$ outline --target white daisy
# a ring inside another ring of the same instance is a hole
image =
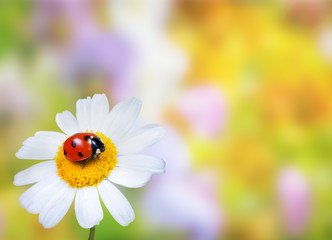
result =
[[[163,160],[154,156],[134,154],[159,141],[165,134],[164,129],[157,125],[147,125],[133,132],[129,132],[138,116],[142,103],[134,97],[117,104],[109,113],[109,104],[105,94],[96,94],[91,98],[81,99],[76,102],[76,119],[71,112],[67,111],[56,115],[56,121],[63,133],[48,131],[41,131],[24,141],[20,150],[16,153],[16,157],[24,159],[51,160],[38,163],[15,175],[14,184],[18,186],[36,183],[22,194],[19,199],[20,204],[30,213],[39,213],[39,221],[46,228],[50,228],[56,225],[65,215],[75,198],[75,210],[78,223],[84,228],[91,228],[99,223],[104,218],[99,196],[110,213],[119,224],[125,226],[134,220],[135,214],[130,204],[124,196],[113,184],[114,183],[131,188],[143,187],[150,179],[153,174],[163,173],[165,164]],[[66,159],[62,150],[62,145],[67,138],[79,132],[93,132],[98,135],[105,145],[105,151],[99,154],[98,158],[93,158],[87,161],[83,169],[82,162],[72,162]]]

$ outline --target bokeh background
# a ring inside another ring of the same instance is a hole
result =
[[[136,220],[127,227],[120,227],[104,207],[104,218],[96,230],[96,239],[184,239],[207,240],[213,239],[246,240],[300,239],[332,239],[332,4],[330,0],[276,0],[266,1],[222,0],[218,1],[154,0],[33,0],[0,0],[0,226],[0,238],[5,240],[68,239],[87,239],[89,231],[78,226],[72,206],[69,212],[59,224],[51,229],[45,229],[38,223],[38,215],[29,214],[18,204],[18,198],[28,187],[13,187],[13,178],[16,173],[32,165],[35,161],[16,159],[15,153],[26,138],[41,130],[59,131],[54,115],[65,110],[75,111],[75,100],[99,93],[106,93],[112,105],[131,96],[138,98],[144,103],[139,121],[159,124],[167,129],[167,137],[146,151],[166,159],[166,174],[155,176],[146,187],[138,189],[121,189],[131,203],[136,213]]]

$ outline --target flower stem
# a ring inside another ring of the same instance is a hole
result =
[[[94,225],[91,229],[90,227],[90,232],[88,240],[94,240],[95,231],[95,227]]]

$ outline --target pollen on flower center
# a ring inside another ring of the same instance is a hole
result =
[[[75,188],[79,188],[87,186],[95,186],[106,178],[116,165],[117,161],[116,154],[117,156],[117,151],[115,146],[112,142],[110,138],[108,138],[103,134],[99,132],[94,133],[100,137],[105,145],[105,151],[98,155],[99,159],[93,157],[86,161],[84,168],[83,168],[84,161],[76,162],[72,162],[66,159],[63,153],[62,149],[63,143],[59,148],[55,160],[57,168],[57,172],[60,177],[71,186]]]

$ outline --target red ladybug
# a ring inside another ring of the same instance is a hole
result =
[[[95,134],[93,133],[86,132],[84,133],[79,133],[75,134],[68,138],[66,140],[63,145],[63,153],[66,158],[67,159],[72,162],[82,161],[90,159],[92,157],[97,157],[100,153],[105,151],[105,146],[101,139]],[[85,161],[83,166],[84,168],[85,163]]]

